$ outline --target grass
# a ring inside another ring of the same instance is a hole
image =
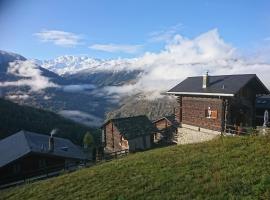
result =
[[[13,199],[27,200],[36,199],[40,200],[47,199],[55,199],[59,200],[66,199],[104,199],[108,200],[143,199],[251,199],[270,199],[270,137],[265,137],[252,136],[248,137],[220,138],[206,143],[167,147],[140,153],[132,154],[125,158],[102,164],[91,168],[85,169],[69,174],[47,180],[34,183],[10,189],[0,192],[0,199],[10,200]]]

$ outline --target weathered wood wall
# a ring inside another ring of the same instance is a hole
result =
[[[182,123],[208,129],[217,131],[221,131],[222,127],[223,103],[222,99],[214,98],[210,98],[190,97],[182,97]],[[211,119],[206,117],[206,111],[210,106],[212,110],[216,110],[217,112],[217,118],[215,119]]]
[[[105,151],[109,152],[113,152],[128,149],[131,151],[142,150],[151,148],[152,142],[152,135],[145,135],[138,137],[130,139],[125,139],[119,131],[115,125],[111,122],[109,122],[109,123],[104,126],[106,127],[103,127],[105,132],[106,142]]]
[[[123,138],[117,128],[112,122],[108,122],[110,123],[106,124],[104,128],[106,140],[106,151],[112,152],[117,151],[123,150],[125,149],[129,149],[129,146],[128,141]]]
[[[9,177],[20,178],[26,174],[33,173],[33,176],[40,173],[38,170],[48,168],[48,169],[56,167],[63,168],[65,167],[65,159],[60,157],[49,156],[43,155],[34,154],[30,154],[26,156],[21,158],[10,164],[0,169],[0,180],[4,179]],[[14,168],[20,169],[15,173]],[[44,171],[43,173],[45,173],[45,169]]]

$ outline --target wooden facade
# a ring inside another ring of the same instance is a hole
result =
[[[128,140],[123,137],[117,128],[112,122],[109,122],[109,123],[105,125],[103,129],[103,133],[105,137],[105,144],[106,151],[111,152],[119,151],[129,149],[129,145]]]
[[[229,98],[196,96],[179,96],[178,99],[179,105],[178,109],[179,113],[177,116],[178,123],[186,124],[198,127],[212,130],[220,132],[224,130],[225,124],[231,126],[244,126],[248,127],[255,126],[255,98],[246,98],[241,95],[238,96],[233,98]],[[207,116],[210,110],[212,117]],[[225,110],[227,110],[227,113],[225,117]]]
[[[179,121],[181,120],[181,123],[195,126],[199,127],[213,130],[217,131],[221,131],[222,127],[222,122],[224,118],[224,108],[223,104],[224,100],[223,99],[215,98],[192,97],[190,97],[184,96],[182,97],[177,97],[182,99],[182,106],[180,116],[181,114],[181,119],[179,119]],[[210,117],[209,118],[208,113],[209,109],[212,113],[216,113],[214,117]]]
[[[155,126],[157,130],[154,134],[154,142],[157,143],[162,142],[171,143],[173,140],[174,135],[177,134],[177,130],[178,124],[175,123],[175,116],[173,116],[173,120],[166,118],[168,117],[163,117],[159,119],[154,121],[153,123]]]
[[[67,169],[72,166],[79,164],[80,160],[75,159],[71,159],[60,157],[43,154],[31,153],[27,155],[18,159],[11,163],[1,168],[0,169],[0,185],[15,181],[33,177],[36,176],[45,174],[63,169]]]
[[[112,119],[108,121],[101,127],[102,131],[102,134],[104,150],[106,153],[120,151],[122,150],[137,151],[143,150],[151,148],[153,141],[154,127],[151,121],[145,116],[133,116],[135,117],[120,118],[116,119]]]

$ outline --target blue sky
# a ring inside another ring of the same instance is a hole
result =
[[[164,1],[150,0],[119,0],[115,1],[109,0],[48,0],[44,1],[32,0],[7,0],[0,3],[0,49],[18,53],[29,58],[46,59],[54,58],[61,55],[86,55],[99,58],[127,58],[140,56],[147,52],[158,52],[163,49],[167,38],[175,34],[179,34],[189,38],[195,37],[216,27],[224,41],[245,52],[262,44],[269,43],[270,37],[270,1],[234,0],[221,1],[207,0],[168,0]]]

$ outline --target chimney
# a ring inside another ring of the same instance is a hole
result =
[[[209,83],[209,81],[208,70],[204,76],[203,74],[203,83],[202,88],[207,88]]]
[[[53,152],[54,150],[54,139],[52,135],[51,135],[49,139],[49,152]]]
[[[53,129],[50,134],[49,143],[49,152],[53,152],[54,151],[54,147],[55,143],[54,145],[54,139],[53,135],[56,134],[57,130],[58,129]]]

